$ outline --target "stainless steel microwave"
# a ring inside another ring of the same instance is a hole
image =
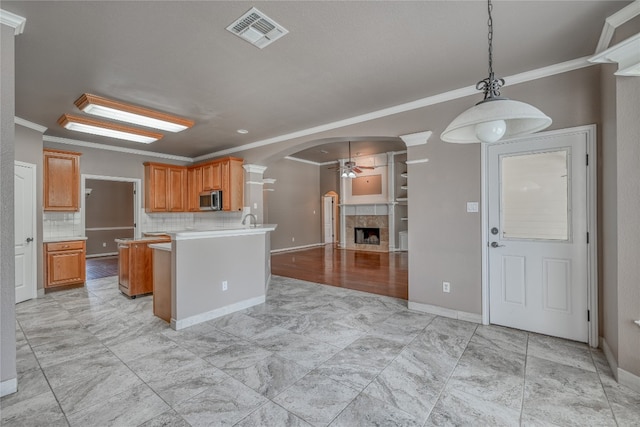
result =
[[[222,210],[222,191],[218,190],[208,191],[200,193],[199,198],[199,206],[200,210],[205,211],[218,211]]]

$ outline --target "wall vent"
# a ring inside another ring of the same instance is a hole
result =
[[[252,8],[242,16],[226,28],[229,31],[257,47],[261,49],[288,33],[288,31],[256,8]]]

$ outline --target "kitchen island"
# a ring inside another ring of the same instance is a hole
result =
[[[223,228],[207,230],[185,230],[166,233],[172,238],[170,244],[155,244],[149,245],[154,251],[154,275],[161,277],[170,277],[170,282],[165,279],[164,283],[170,283],[170,323],[172,328],[178,330],[265,302],[266,291],[270,278],[270,232],[277,227],[273,224],[265,224],[249,228]],[[154,283],[161,285],[163,281],[154,279]]]

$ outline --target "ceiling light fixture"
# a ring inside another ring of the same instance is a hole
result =
[[[472,143],[481,142],[490,143],[495,142],[504,137],[512,137],[529,134],[545,129],[552,123],[551,119],[535,107],[525,103],[508,99],[500,96],[500,90],[505,82],[503,78],[495,79],[492,65],[492,58],[493,50],[492,43],[493,37],[492,2],[488,0],[488,65],[489,77],[476,83],[476,88],[484,92],[484,99],[455,118],[444,131],[441,135],[442,141],[453,143]]]
[[[172,132],[179,132],[194,126],[194,121],[169,114],[117,101],[112,100],[98,96],[85,93],[75,101],[75,105],[85,113],[156,129]]]
[[[65,114],[58,119],[58,124],[66,129],[76,131],[97,135],[137,142],[144,143],[150,143],[162,138],[163,134],[133,128],[117,124],[108,123],[92,119]]]

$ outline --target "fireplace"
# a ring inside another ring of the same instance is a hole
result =
[[[380,228],[376,228],[354,227],[354,244],[361,244],[380,245]]]

